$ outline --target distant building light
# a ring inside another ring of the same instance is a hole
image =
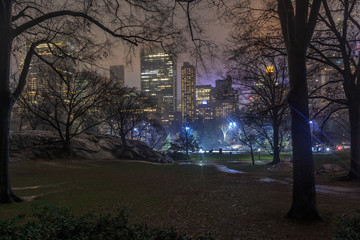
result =
[[[208,103],[208,101],[207,100],[203,100],[202,103],[203,105],[207,105]]]
[[[266,73],[273,73],[274,71],[273,67],[274,68],[275,67],[271,66],[266,66]]]

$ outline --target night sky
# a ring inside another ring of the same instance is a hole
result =
[[[220,59],[219,61],[215,63],[205,71],[200,68],[197,68],[198,72],[197,77],[197,85],[204,84],[210,84],[214,85],[216,80],[226,76],[226,72],[225,65],[222,64]],[[205,27],[207,34],[206,34],[209,39],[213,39],[219,46],[226,44],[226,40],[230,31],[230,26],[228,26],[224,23],[214,22],[209,22]],[[131,87],[135,87],[140,89],[140,48],[139,46],[136,55],[134,58],[132,66],[125,66],[125,85]],[[110,56],[108,60],[104,62],[104,66],[108,68],[112,65],[126,65],[122,55],[123,51],[121,47],[113,51],[113,56]],[[183,62],[189,62],[194,65],[194,62],[190,60],[188,55],[183,54],[177,57],[177,79],[178,83],[177,85],[178,97],[182,96],[181,95],[181,72],[180,72]],[[210,72],[209,70],[213,70]]]

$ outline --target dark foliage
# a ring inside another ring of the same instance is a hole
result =
[[[358,209],[355,214],[349,215],[345,215],[340,216],[338,222],[337,227],[337,231],[334,240],[355,240],[360,239],[360,212]]]
[[[34,209],[28,221],[18,221],[24,218],[22,215],[11,220],[0,220],[0,240],[18,239],[35,240],[50,240],[54,239],[61,240],[61,239],[76,240],[94,239],[99,240],[113,239],[172,240],[185,240],[193,239],[180,232],[179,234],[174,228],[159,229],[155,228],[150,228],[145,225],[132,225],[128,223],[128,217],[124,210],[119,210],[111,214],[104,214],[90,213],[80,216],[74,216],[69,209],[53,207],[44,207]],[[196,239],[213,239],[209,237],[199,237]]]

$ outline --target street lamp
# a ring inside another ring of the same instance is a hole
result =
[[[310,126],[311,140],[311,148],[313,148],[314,142],[313,134],[314,126],[314,122],[310,120],[309,122]]]
[[[260,159],[260,153],[261,149],[259,147],[258,151],[259,157],[259,161]]]
[[[237,126],[236,122],[230,122],[229,124],[229,128],[236,127]]]
[[[186,126],[185,129],[185,143],[186,153],[188,156],[189,144],[188,132],[190,129],[190,127]]]

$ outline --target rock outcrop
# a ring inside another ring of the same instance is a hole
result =
[[[324,164],[320,169],[316,170],[317,175],[318,174],[325,173],[346,173],[346,170],[338,165],[336,164]]]
[[[40,159],[56,159],[68,157],[72,157],[80,159],[97,160],[125,159],[130,160],[142,160],[163,163],[173,163],[172,159],[166,155],[155,151],[148,147],[145,143],[134,140],[129,140],[126,147],[123,146],[120,138],[116,136],[102,135],[90,133],[84,133],[73,138],[70,144],[70,153],[64,153],[62,145],[56,132],[46,131],[25,131],[21,132],[12,132],[10,135],[10,162]]]

